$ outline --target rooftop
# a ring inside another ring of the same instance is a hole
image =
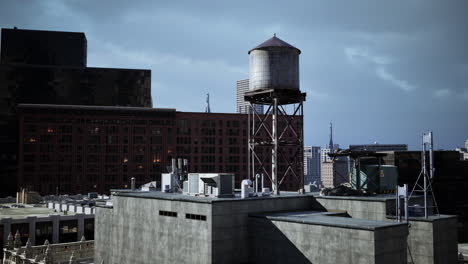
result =
[[[406,225],[406,223],[401,223],[389,221],[379,221],[346,217],[342,217],[340,213],[332,213],[313,211],[300,211],[298,212],[270,213],[260,214],[253,214],[250,216],[264,218],[271,220],[290,222],[306,224],[310,224],[328,226],[348,228],[354,229],[369,230],[374,230],[382,228],[397,226],[402,225]]]
[[[53,214],[56,215],[64,215],[63,213],[57,212],[54,209],[50,209],[45,207],[33,207],[29,205],[24,205],[27,207],[21,208],[0,208],[0,219],[3,218],[9,218],[18,219],[35,216],[38,217],[48,216]],[[71,212],[67,212],[68,215],[72,215],[75,213]],[[1,205],[5,205],[7,204],[3,204]]]
[[[141,112],[139,111],[154,112],[175,112],[176,110],[172,108],[162,108],[140,107],[114,106],[101,106],[79,105],[65,105],[43,104],[18,104],[18,108],[23,109],[50,109],[61,110],[59,109],[68,110],[72,109],[77,110],[97,110],[118,111],[127,112],[132,111],[136,111]]]
[[[301,197],[308,196],[312,196],[312,193],[300,194],[296,192],[288,192],[284,191],[279,195],[263,196],[244,198],[246,199],[241,198],[239,192],[235,192],[234,197],[227,198],[223,197],[223,198],[200,196],[194,196],[188,195],[181,193],[169,193],[158,191],[141,191],[137,190],[133,191],[128,189],[116,189],[111,191],[114,196],[133,197],[138,198],[155,199],[159,199],[175,201],[182,201],[202,203],[210,203],[232,201],[260,200],[265,199],[284,199]]]

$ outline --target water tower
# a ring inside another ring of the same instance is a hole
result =
[[[286,177],[293,177],[298,185],[303,189],[303,103],[307,95],[299,90],[299,55],[302,51],[278,38],[274,35],[273,37],[249,51],[250,64],[249,85],[249,91],[245,93],[245,100],[249,102],[249,178],[253,179],[258,174],[262,173],[268,177],[272,184],[272,192],[278,195],[280,186]],[[271,152],[271,170],[266,162],[260,158],[265,151],[265,147]],[[267,111],[263,115],[256,112],[254,105],[259,104],[266,106]],[[286,165],[280,175],[278,171],[279,163]],[[267,138],[261,137],[262,132]]]

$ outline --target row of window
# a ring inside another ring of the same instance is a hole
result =
[[[63,135],[59,136],[49,135],[42,135],[36,136],[33,135],[24,137],[24,142],[29,143],[38,143],[36,142],[45,143],[54,143],[57,138],[59,143],[66,143],[71,144],[73,141],[73,137],[70,135]],[[84,138],[75,136],[74,140],[77,142],[81,142],[85,141],[89,144],[97,144],[114,145],[119,144],[119,137],[114,135],[104,137],[100,136],[89,136]],[[156,145],[161,145],[163,141],[162,136],[158,135],[159,136],[149,136],[149,143]],[[148,143],[145,139],[145,136],[141,136],[135,135],[133,138],[132,144],[144,144]],[[122,136],[122,144],[129,144],[129,136]]]
[[[190,219],[194,220],[205,221],[207,220],[207,217],[204,215],[192,214],[188,214],[187,212],[186,217],[186,219]],[[166,211],[160,210],[159,213],[159,215],[164,216],[173,217],[177,217],[177,212],[170,211]]]
[[[168,211],[164,211],[160,210],[159,213],[159,215],[164,216],[173,217],[177,217],[177,212]]]
[[[44,123],[58,123],[81,124],[95,124],[106,125],[110,124],[121,125],[158,125],[175,126],[174,120],[168,119],[154,119],[150,120],[132,119],[94,119],[84,118],[54,117],[42,117],[38,118],[34,116],[25,115],[24,120],[25,123],[37,123],[35,122]],[[170,113],[158,113],[158,117],[161,118],[165,117],[168,118],[173,118],[173,115]]]

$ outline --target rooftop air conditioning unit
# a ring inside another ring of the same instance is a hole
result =
[[[169,173],[163,173],[162,176],[162,181],[161,185],[162,189],[162,192],[175,192],[176,190],[176,180],[177,174]]]
[[[198,185],[198,191],[203,190],[203,193],[215,197],[234,197],[234,175],[226,173],[203,173],[205,174],[199,173],[201,174],[197,174],[199,178]],[[194,174],[189,174],[189,180],[190,182],[190,176]]]

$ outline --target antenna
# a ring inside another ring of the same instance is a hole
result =
[[[209,93],[207,93],[206,96],[206,106],[205,113],[211,113],[210,106],[209,97]]]
[[[329,143],[328,148],[332,151],[334,147],[333,142],[333,129],[331,121],[330,123],[330,128],[329,139]]]
[[[434,175],[433,158],[433,135],[431,131],[427,133],[423,133],[422,137],[422,141],[421,164],[422,168],[420,173],[410,194],[408,200],[412,198],[414,192],[423,193],[424,199],[424,217],[427,218],[429,213],[428,208],[435,208],[438,215],[439,213],[437,203],[433,192],[432,183]],[[426,149],[427,146],[429,146],[429,171],[427,170]],[[428,205],[428,195],[430,195],[433,201],[433,205]],[[423,179],[423,184],[421,187],[420,180],[421,176]],[[407,206],[410,207],[416,207],[414,206]]]

